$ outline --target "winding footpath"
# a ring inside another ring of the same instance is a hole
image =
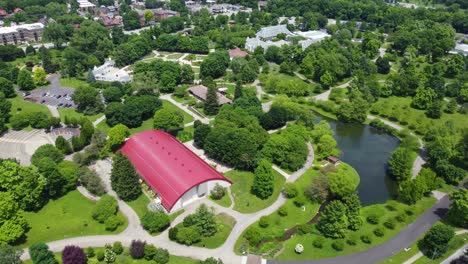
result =
[[[105,244],[120,241],[124,246],[129,246],[132,240],[137,239],[145,241],[156,246],[165,248],[173,255],[183,256],[202,260],[211,257],[221,258],[225,264],[239,264],[242,260],[242,256],[235,255],[234,250],[235,244],[244,230],[260,218],[261,216],[271,214],[286,202],[286,198],[280,194],[277,200],[270,206],[260,211],[249,214],[243,214],[228,208],[223,207],[205,198],[199,200],[185,207],[184,213],[178,216],[171,224],[171,227],[181,222],[185,216],[194,212],[199,205],[204,203],[213,208],[216,213],[225,213],[230,215],[235,218],[236,224],[225,242],[221,247],[214,249],[209,249],[197,247],[189,247],[169,240],[168,235],[168,229],[157,236],[152,236],[145,231],[141,226],[140,219],[133,209],[124,202],[118,199],[119,208],[128,220],[128,226],[121,234],[111,235],[84,236],[55,241],[47,243],[50,249],[54,252],[61,252],[66,245],[75,245],[83,248],[90,247],[103,247]],[[94,168],[103,180],[105,184],[109,194],[116,197],[116,194],[110,189],[110,174],[111,164],[108,160],[104,160],[97,163]],[[311,144],[307,143],[309,153],[306,162],[302,168],[287,176],[287,182],[294,182],[313,165],[314,157],[314,151]],[[30,258],[28,251],[25,249],[20,259],[25,260]]]

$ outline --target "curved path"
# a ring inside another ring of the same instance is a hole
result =
[[[168,235],[168,229],[157,236],[152,236],[145,231],[141,226],[140,219],[133,209],[124,202],[119,200],[119,208],[128,219],[128,226],[121,234],[111,235],[84,236],[55,241],[47,243],[50,249],[55,252],[61,252],[66,245],[76,245],[83,248],[90,247],[101,247],[108,243],[112,243],[118,241],[122,242],[124,246],[129,246],[132,240],[137,239],[143,240],[154,245],[166,248],[171,254],[199,259],[205,259],[213,256],[222,259],[224,263],[228,264],[232,263],[237,264],[241,263],[242,257],[234,254],[234,247],[236,242],[244,230],[260,218],[261,216],[270,214],[274,212],[286,202],[286,198],[280,194],[277,200],[270,206],[258,212],[250,214],[243,214],[228,208],[223,207],[207,199],[201,199],[185,207],[185,212],[177,217],[171,224],[173,226],[181,222],[185,216],[194,212],[202,202],[213,208],[218,213],[226,213],[234,217],[237,222],[230,234],[223,245],[216,249],[210,249],[195,247],[188,247],[169,240]],[[297,179],[313,165],[314,157],[314,152],[311,144],[307,143],[309,154],[303,167],[297,171],[289,175],[286,182],[293,182]],[[95,168],[106,184],[106,187],[110,190],[108,177],[110,170],[110,162],[102,161]],[[25,260],[30,258],[28,251],[26,249],[20,257]],[[115,196],[115,192],[109,191],[109,194]]]
[[[269,264],[335,264],[339,263],[354,264],[373,264],[391,256],[407,247],[420,237],[444,215],[448,208],[450,203],[448,196],[446,194],[434,205],[407,227],[391,239],[379,245],[364,251],[349,255],[326,259],[311,261],[312,260],[304,261],[268,261]]]

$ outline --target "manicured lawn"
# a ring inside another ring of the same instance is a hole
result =
[[[415,109],[410,106],[412,99],[409,97],[399,97],[394,96],[387,98],[380,98],[379,101],[372,106],[373,109],[378,111],[378,115],[386,119],[396,122],[405,127],[415,131],[419,134],[427,132],[432,127],[435,125],[443,125],[448,121],[452,121],[457,131],[461,131],[464,129],[468,128],[468,122],[466,122],[466,115],[458,113],[451,114],[443,113],[440,119],[431,119],[426,116],[424,110]]]
[[[44,105],[23,100],[22,96],[21,95],[17,95],[16,97],[9,99],[8,100],[12,103],[11,110],[11,115],[14,115],[20,112],[24,113],[41,112],[45,113],[50,116],[51,116],[51,114],[48,108]]]
[[[172,53],[174,54],[170,54],[165,58],[170,59],[178,59],[182,57],[184,55],[181,53]]]
[[[193,139],[194,129],[193,125],[186,127],[181,131],[178,131],[177,136],[176,136],[178,140],[179,140],[182,142],[187,142]]]
[[[140,127],[135,128],[131,128],[130,130],[130,134],[132,135],[143,131],[153,129],[153,127],[154,123],[152,118],[148,118],[150,119],[145,120]]]
[[[107,133],[108,132],[110,128],[108,124],[107,125],[106,120],[103,121],[98,124],[97,125],[96,127],[97,129]]]
[[[34,243],[42,241],[47,242],[66,238],[89,235],[108,234],[117,234],[124,230],[127,225],[127,219],[119,212],[122,219],[126,222],[115,231],[111,232],[105,230],[105,226],[92,219],[91,214],[93,207],[95,203],[89,200],[75,190],[56,200],[52,200],[38,212],[26,212],[25,217],[31,228],[27,235],[27,239],[23,246],[28,246]]]
[[[230,179],[233,183],[231,190],[235,205],[233,209],[242,213],[251,213],[259,211],[269,206],[275,202],[279,195],[282,187],[285,181],[284,177],[275,171],[273,169],[274,181],[274,191],[272,195],[267,199],[263,200],[254,195],[250,192],[253,182],[254,178],[254,174],[251,172],[235,170],[232,170],[224,174],[226,177]]]
[[[189,123],[194,121],[194,118],[190,115],[186,113],[186,112],[179,108],[177,106],[166,100],[162,100],[163,104],[163,108],[173,110],[177,110],[181,112],[183,114],[184,118],[184,124]]]
[[[88,86],[88,83],[84,81],[80,80],[76,78],[60,78],[59,81],[60,85],[64,87],[73,88],[75,89],[79,87],[80,86]]]
[[[65,119],[65,116],[68,116],[68,118],[72,118],[81,119],[85,117],[89,119],[92,123],[93,122],[102,116],[104,115],[102,113],[90,116],[87,116],[81,113],[79,113],[73,108],[67,108],[59,107],[57,108],[60,115],[60,117],[63,123]]]
[[[152,260],[140,259],[133,259],[130,255],[128,249],[124,249],[124,251],[121,255],[117,255],[114,263],[123,264],[152,264],[156,263]],[[174,255],[170,255],[169,262],[166,264],[195,264],[200,261],[193,259]],[[61,253],[56,253],[55,256],[56,260],[61,264],[62,264],[61,257]],[[102,264],[107,263],[103,261],[99,262],[96,258],[92,258],[95,262],[91,262],[96,263]],[[32,260],[28,260],[23,262],[25,264],[33,264]],[[95,248],[95,252],[100,250],[104,251],[104,248]],[[157,247],[160,246],[164,247],[161,245],[156,245]],[[88,263],[91,263],[90,261],[88,259]],[[85,251],[86,253],[86,248]]]
[[[259,227],[269,237],[274,238],[283,237],[284,231],[297,225],[306,223],[312,219],[316,214],[319,208],[319,204],[310,202],[308,199],[304,205],[305,210],[295,205],[292,199],[288,199],[283,206],[287,212],[287,216],[280,216],[277,211],[269,215],[268,216],[270,225],[266,228],[262,228],[258,225],[258,221],[251,225]],[[304,173],[295,183],[298,189],[298,193],[303,193],[304,189],[311,183],[313,177],[317,177],[320,173],[318,170],[310,169]],[[250,246],[251,251],[260,253],[267,253],[275,248],[278,243],[272,242],[270,243],[265,243],[262,247],[258,249],[254,246]],[[246,240],[241,236],[235,244],[235,250],[239,255],[242,246]]]
[[[297,235],[285,242],[285,248],[278,258],[280,260],[291,260],[295,259],[300,260],[325,258],[350,254],[368,249],[384,242],[397,234],[411,223],[428,208],[434,204],[436,199],[432,197],[424,197],[422,200],[411,206],[392,200],[384,204],[378,204],[364,207],[361,211],[361,216],[363,221],[363,225],[359,231],[349,231],[345,240],[353,240],[357,244],[352,246],[345,243],[344,251],[337,251],[332,248],[333,239],[325,238],[322,250],[312,246],[314,240],[321,236],[315,233],[301,236]],[[378,225],[372,225],[365,220],[370,215],[376,215],[380,217]],[[294,248],[297,243],[302,244],[305,248],[304,252],[300,255],[295,253]],[[382,224],[389,219],[393,219],[395,224],[394,229],[388,229]],[[371,237],[372,243],[368,244],[362,242],[360,238],[363,234]],[[381,237],[377,237],[373,232],[376,228],[380,228],[385,234]],[[406,215],[405,221],[401,223],[394,220],[397,215]]]
[[[217,200],[213,199],[210,194],[209,198],[210,200],[224,207],[230,207],[232,203],[232,202],[228,194],[226,193],[221,199]]]
[[[137,214],[140,218],[148,211],[147,206],[150,202],[149,198],[144,194],[141,194],[136,200],[128,202],[127,203]]]

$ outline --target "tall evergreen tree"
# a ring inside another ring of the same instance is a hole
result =
[[[61,152],[65,154],[69,154],[72,153],[72,149],[71,144],[62,136],[58,136],[55,142],[55,144],[56,148],[60,150]]]
[[[258,197],[262,199],[266,199],[273,194],[274,186],[274,180],[272,172],[272,168],[271,163],[266,160],[262,160],[257,167],[254,172],[255,176],[251,191],[254,194]]]
[[[243,95],[242,86],[240,81],[237,81],[236,84],[234,95],[234,99],[237,99],[242,97]]]
[[[204,110],[206,114],[211,115],[215,115],[218,113],[219,109],[219,105],[216,88],[213,86],[209,86],[208,89],[206,97],[206,100],[204,104]]]
[[[35,85],[30,71],[26,69],[22,69],[19,73],[17,82],[20,89],[23,90],[31,90],[35,88]]]
[[[118,152],[113,159],[113,167],[111,173],[111,183],[112,189],[116,192],[120,199],[127,201],[131,201],[137,199],[141,193],[141,189],[139,181],[139,177],[133,166],[128,158],[120,152]]]
[[[39,51],[38,54],[39,57],[42,61],[42,65],[46,73],[51,73],[55,72],[55,66],[52,62],[50,52],[48,49],[43,46],[41,46],[38,51]]]

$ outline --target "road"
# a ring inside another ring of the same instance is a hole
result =
[[[268,261],[268,264],[336,264],[340,263],[353,264],[373,264],[391,256],[409,246],[428,230],[431,227],[445,214],[448,209],[450,202],[448,196],[446,195],[412,223],[395,236],[386,242],[365,251],[359,252],[351,255],[341,256],[333,258],[311,261],[280,261],[272,260]]]
[[[459,257],[463,255],[465,250],[468,250],[468,243],[466,243],[463,247],[458,250],[453,254],[442,262],[440,263],[443,264],[450,264],[451,261],[458,258]]]

